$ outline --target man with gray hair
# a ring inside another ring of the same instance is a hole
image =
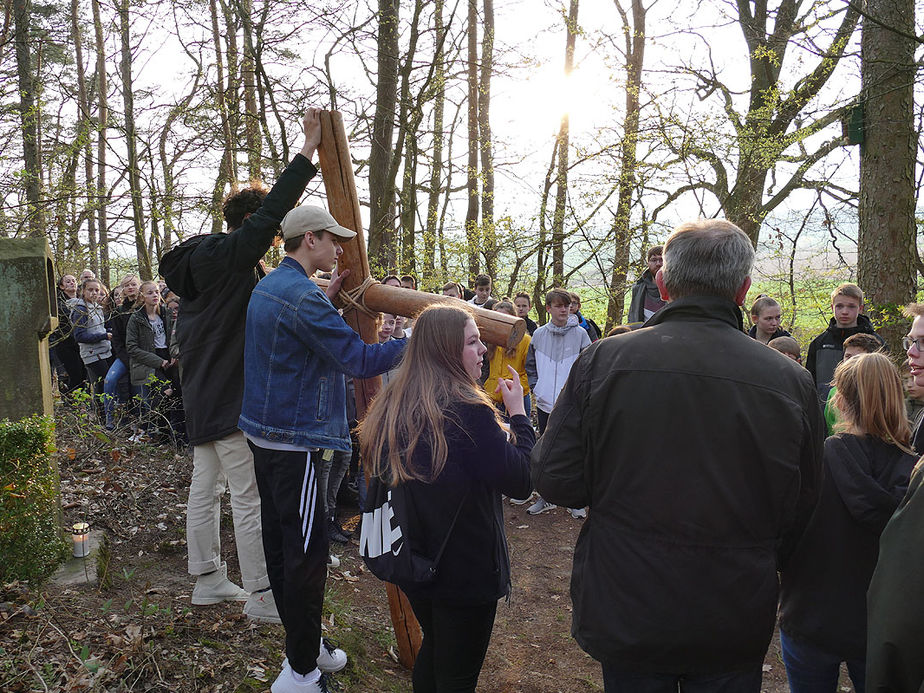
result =
[[[749,288],[754,249],[746,235],[728,220],[704,220],[680,225],[665,242],[662,268],[654,278],[667,305],[638,330],[598,341],[579,356],[551,414],[547,430],[534,449],[532,475],[536,490],[552,504],[591,508],[575,548],[571,589],[574,637],[585,651],[601,662],[606,693],[652,693],[686,691],[760,692],[764,656],[775,628],[778,576],[815,505],[820,481],[824,425],[810,375],[796,363],[744,334],[740,307]]]

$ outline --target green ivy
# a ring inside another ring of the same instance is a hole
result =
[[[0,420],[0,582],[19,580],[40,581],[54,571],[69,551],[60,526],[59,474],[54,454],[53,433],[54,429],[53,420],[49,417],[35,416],[18,421]]]

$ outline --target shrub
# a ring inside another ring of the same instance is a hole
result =
[[[67,555],[68,547],[63,537],[60,525],[59,472],[54,456],[53,433],[53,421],[47,417],[36,416],[13,422],[5,419],[0,422],[0,582],[19,580],[39,581],[49,575]]]

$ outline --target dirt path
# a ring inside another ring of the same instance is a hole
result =
[[[121,440],[110,446],[79,439],[59,439],[65,523],[88,519],[94,532],[105,532],[110,540],[108,559],[100,562],[104,585],[61,586],[49,583],[36,593],[17,583],[0,588],[0,691],[267,691],[283,658],[283,632],[281,626],[252,624],[241,615],[241,603],[192,608],[188,600],[194,581],[186,574],[185,503],[192,460],[160,448],[134,447]],[[573,546],[581,524],[561,508],[535,517],[525,514],[525,507],[506,506],[506,528],[510,542],[514,589],[509,605],[501,602],[479,689],[491,693],[580,693],[603,690],[599,665],[580,650],[570,635],[571,606],[568,594]],[[325,625],[329,636],[340,643],[350,655],[350,666],[335,677],[342,690],[359,692],[410,691],[409,675],[392,658],[394,646],[384,588],[362,568],[354,543],[341,550],[342,566],[330,574]],[[769,693],[788,691],[776,641],[766,659],[763,690]],[[239,578],[233,544],[228,506],[222,518],[223,552],[232,578]]]

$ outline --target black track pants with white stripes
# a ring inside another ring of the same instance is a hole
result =
[[[324,504],[318,493],[317,469],[321,461],[319,452],[312,453],[268,450],[250,443],[254,458],[255,472],[261,499],[262,533],[268,574],[275,602],[286,632],[286,654],[293,670],[304,675],[315,669],[321,640],[321,620],[329,550]]]

